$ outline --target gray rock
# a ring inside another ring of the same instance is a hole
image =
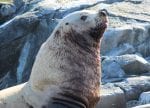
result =
[[[20,7],[21,9],[21,6],[23,6],[25,2],[29,1],[28,0],[24,1],[26,0],[13,0],[13,3],[16,7],[18,11]]]
[[[120,51],[120,53],[125,53],[123,52],[124,48],[125,50],[129,49],[124,47],[122,45],[126,44],[127,42],[130,47],[134,46],[133,47],[131,52],[128,53],[133,53],[137,52],[142,54],[145,57],[149,56],[150,49],[149,46],[149,39],[150,41],[149,35],[150,25],[149,24],[145,24],[141,25],[127,26],[116,28],[109,28],[105,33],[102,41],[101,50],[101,54],[104,55],[108,55],[106,54],[110,55],[113,54],[115,55],[115,53],[111,51],[115,50],[119,49],[119,50],[116,54],[119,54],[119,52]],[[122,50],[120,47],[122,46]],[[125,52],[126,54],[126,51]]]
[[[116,83],[115,82],[115,86],[119,87],[124,91],[125,95],[127,101],[134,100],[138,100],[139,97],[142,92],[146,91],[150,91],[150,77],[148,76],[138,76],[140,77],[135,77],[127,78],[125,81]]]
[[[109,56],[111,57],[106,56],[105,59],[106,60],[111,62],[115,62],[114,61],[118,63],[124,71],[128,74],[141,74],[145,72],[149,72],[150,70],[150,63],[143,58],[137,55],[133,54],[125,54],[127,55],[117,56]]]
[[[110,19],[110,23],[111,25],[116,27],[117,26],[127,25],[130,24],[135,25],[137,23],[143,23],[145,22],[150,23],[150,15],[149,17],[150,13],[149,14],[150,6],[149,8],[150,3],[149,0],[124,0],[128,2],[123,2],[115,3],[104,8],[108,11],[111,21]]]
[[[139,100],[141,104],[149,104],[150,102],[150,90],[149,92],[145,92],[141,93]]]
[[[144,58],[149,62],[150,62],[150,56],[148,57]]]
[[[122,78],[125,77],[125,73],[117,62],[113,61],[105,60],[102,62],[102,79],[118,78]]]
[[[125,0],[123,0],[105,0],[108,2],[106,3],[110,3],[121,2]]]
[[[3,17],[9,16],[15,13],[16,11],[16,6],[14,5],[8,4],[4,4],[6,5],[2,5],[0,8],[0,15]]]
[[[4,77],[0,79],[0,91],[2,87],[3,88],[6,88],[12,86],[16,83],[15,76],[16,75],[12,75],[11,72],[7,72]]]
[[[141,105],[133,107],[131,108],[150,108],[150,104],[144,104],[146,105]]]
[[[127,1],[135,4],[139,4],[143,2],[143,0],[125,0]]]
[[[106,56],[118,56],[126,54],[131,54],[135,53],[136,50],[135,49],[133,46],[127,43],[124,43],[118,47],[114,48],[110,51],[108,52],[110,53],[106,53]]]
[[[124,93],[119,87],[116,87],[112,85],[106,84],[108,85],[104,85],[101,89],[101,98],[96,107],[97,108],[126,108],[126,102],[125,98]]]
[[[149,36],[150,32],[150,24],[146,25],[144,25],[145,30],[144,28],[145,33],[144,31],[142,36],[141,34],[141,38],[142,42],[141,41],[139,45],[137,45],[137,52],[141,53],[144,57],[148,57],[150,54],[150,49],[149,44],[150,46],[150,40]]]
[[[131,74],[140,74],[145,72],[149,72],[150,70],[150,64],[143,58],[139,56],[135,55],[123,55],[122,57],[127,59],[124,59],[125,61],[124,60],[125,64],[120,66],[124,69],[124,70],[126,73]]]
[[[137,100],[130,100],[132,101],[128,101],[127,104],[127,108],[131,108],[136,106],[141,105],[139,101]]]
[[[120,82],[124,80],[126,78],[103,78],[103,76],[101,80],[102,84],[102,85],[107,83],[111,83]]]

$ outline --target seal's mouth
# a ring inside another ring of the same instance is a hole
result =
[[[97,33],[97,35],[100,35],[100,34],[98,34],[98,33],[104,33],[104,31],[106,30],[108,24],[107,21],[102,21],[102,22],[97,24],[96,27],[94,28],[95,33]],[[102,32],[103,31],[103,32]]]
[[[108,20],[107,13],[109,13],[105,10],[100,10],[99,13],[99,15],[102,21],[101,22],[98,27],[103,28],[101,29],[106,29],[108,24]]]
[[[103,35],[108,25],[108,22],[106,17],[104,21],[103,19],[100,23],[97,23],[96,27],[92,29],[91,30],[90,35],[95,39],[93,40],[99,41],[100,39]]]

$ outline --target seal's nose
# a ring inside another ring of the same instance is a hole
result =
[[[102,16],[106,17],[107,16],[106,12],[102,11],[101,10],[99,14]]]
[[[107,16],[107,10],[105,9],[103,9],[99,11],[99,15],[105,17]]]
[[[101,22],[108,23],[108,13],[106,9],[99,10],[99,14],[98,12],[100,19],[103,21]]]

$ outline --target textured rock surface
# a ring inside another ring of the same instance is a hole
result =
[[[118,87],[116,87],[110,84],[109,86],[109,84],[104,86],[101,88],[101,98],[99,102],[100,103],[98,103],[96,108],[126,108],[126,104],[124,92]]]
[[[133,107],[131,108],[150,108],[150,104],[144,104],[146,105],[141,105]]]
[[[131,54],[135,53],[136,50],[135,49],[133,46],[127,43],[123,44],[122,44],[117,47],[113,48],[113,49],[104,55],[109,56],[118,56],[127,54]]]
[[[102,67],[102,71],[103,75],[102,73],[102,79],[107,80],[105,79],[117,78],[121,78],[125,77],[125,72],[124,71],[118,63],[112,60],[103,60],[102,65],[103,69]]]
[[[127,101],[133,100],[137,100],[142,92],[146,91],[150,91],[150,77],[148,76],[142,76],[138,77],[132,77],[128,78],[125,80],[121,82],[115,83],[115,86],[119,87],[124,91],[125,95]]]
[[[128,44],[128,45],[132,46],[133,51],[128,52],[129,54],[137,52],[142,54],[145,58],[146,57],[149,55],[150,48],[149,50],[149,37],[150,25],[148,24],[142,24],[144,25],[131,26],[133,25],[127,26],[116,28],[112,28],[108,29],[103,38],[102,45],[102,49],[101,53],[104,55],[109,54],[111,50],[112,53],[112,50],[120,47],[124,44]],[[117,56],[117,53],[116,54]]]
[[[144,92],[141,94],[139,99],[140,103],[145,104],[146,104],[150,103],[150,91],[148,92]]]
[[[125,54],[127,55],[115,56],[104,56],[101,58],[105,60],[102,61],[102,68],[103,66],[105,70],[105,68],[108,69],[110,68],[108,67],[112,66],[108,64],[115,62],[118,64],[119,64],[120,68],[126,72],[126,74],[131,74],[129,75],[137,74],[135,75],[141,74],[147,72],[149,72],[150,70],[150,63],[144,59],[145,58],[139,56],[135,54]],[[121,73],[118,66],[114,66],[114,68],[118,68],[118,71],[121,75],[122,71]],[[117,73],[116,71],[114,74]],[[113,68],[112,71],[114,70]]]

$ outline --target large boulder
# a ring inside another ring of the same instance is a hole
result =
[[[150,102],[150,90],[149,92],[145,92],[141,93],[139,100],[141,104],[149,104]]]
[[[137,52],[142,54],[145,57],[149,56],[150,49],[149,47],[149,43],[150,39],[149,37],[150,25],[148,24],[144,24],[142,25],[130,25],[117,28],[109,28],[106,33],[105,33],[102,41],[101,52],[102,55],[111,55],[111,54],[115,56],[125,54],[129,54]]]
[[[124,43],[120,45],[119,46],[112,49],[107,53],[104,55],[109,56],[118,56],[128,54],[134,54],[136,50],[135,49],[133,46],[127,43]]]
[[[144,59],[145,58],[139,56],[135,54],[125,54],[127,55],[115,56],[103,56],[103,58],[102,56],[103,62],[101,63],[105,63],[104,61],[108,61],[107,62],[109,61],[111,63],[115,62],[119,64],[121,68],[122,69],[128,74],[132,75],[134,74],[138,75],[136,74],[141,74],[147,72],[149,72],[150,70],[150,63]],[[105,66],[109,67],[108,65]]]
[[[126,102],[124,93],[119,87],[115,87],[115,86],[111,84],[107,84],[101,87],[101,97],[99,102],[98,103],[96,108],[126,108]]]
[[[134,100],[138,100],[139,97],[141,93],[146,91],[150,91],[150,77],[148,76],[141,76],[139,77],[134,77],[128,78],[125,80],[124,81],[115,83],[115,86],[120,87],[124,92],[125,93],[126,101]]]
[[[16,11],[16,7],[14,5],[10,4],[4,4],[6,5],[2,5],[0,8],[0,15],[4,17],[9,16],[15,13]]]
[[[119,78],[124,78],[125,76],[125,72],[124,71],[118,63],[114,61],[106,59],[107,60],[103,60],[102,63],[102,82],[107,82],[112,81],[110,79],[118,78],[116,80]]]
[[[133,107],[131,108],[150,108],[150,104],[144,104],[146,105],[141,105]]]

